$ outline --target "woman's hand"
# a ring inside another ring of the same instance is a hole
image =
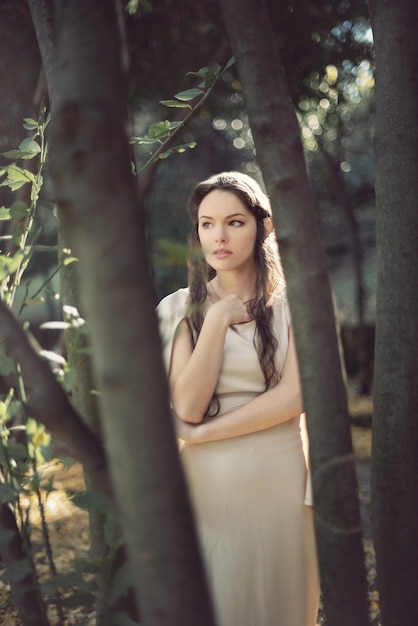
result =
[[[215,315],[226,321],[227,325],[238,324],[251,321],[251,319],[246,306],[243,301],[235,295],[231,294],[213,304],[209,309],[208,314]]]

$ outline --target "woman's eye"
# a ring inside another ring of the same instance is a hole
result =
[[[210,228],[212,224],[209,222],[204,222],[202,223],[201,224],[201,228],[206,229]]]
[[[231,226],[242,226],[244,223],[240,220],[232,220],[230,223]]]

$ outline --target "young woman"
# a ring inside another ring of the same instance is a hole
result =
[[[315,544],[311,507],[306,504],[307,468],[302,446],[300,423],[302,407],[297,360],[268,198],[252,178],[236,171],[214,176],[196,186],[189,201],[192,229],[190,240],[189,286],[164,298],[158,306],[165,358],[169,377],[173,409],[182,445],[181,456],[189,486],[209,581],[220,626],[316,626],[319,594]]]

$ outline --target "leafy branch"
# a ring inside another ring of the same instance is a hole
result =
[[[161,121],[151,125],[146,135],[141,137],[131,137],[131,143],[136,144],[149,145],[160,144],[151,156],[137,172],[139,176],[150,164],[160,159],[164,159],[174,153],[181,153],[196,146],[194,141],[178,145],[168,149],[168,146],[179,133],[200,106],[202,106],[207,99],[213,88],[222,76],[235,62],[232,56],[223,68],[217,63],[210,67],[204,67],[195,72],[188,72],[188,75],[196,76],[202,79],[201,83],[196,87],[177,93],[172,100],[163,100],[159,103],[170,108],[180,108],[189,109],[187,115],[180,121]]]
[[[46,106],[42,103],[38,122],[30,118],[25,118],[23,126],[30,131],[35,131],[33,137],[28,137],[21,142],[18,149],[2,153],[8,159],[30,159],[39,156],[39,163],[35,174],[13,163],[0,171],[0,175],[6,176],[0,186],[8,186],[13,192],[19,189],[28,182],[31,186],[29,208],[25,202],[17,201],[9,209],[5,207],[0,207],[0,220],[14,220],[14,227],[10,239],[17,249],[13,255],[0,255],[0,288],[4,293],[4,297],[8,306],[12,306],[18,285],[33,253],[34,245],[39,233],[34,233],[31,245],[27,245],[28,236],[31,232],[39,196],[43,182],[43,169],[46,161],[47,151],[45,132],[49,119],[46,113]],[[10,277],[14,278],[10,283]]]

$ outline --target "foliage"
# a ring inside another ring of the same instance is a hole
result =
[[[103,564],[96,563],[74,562],[71,574],[57,573],[45,513],[45,506],[50,495],[55,490],[53,477],[45,481],[42,476],[42,465],[50,459],[51,437],[42,425],[36,422],[28,413],[26,407],[27,394],[32,393],[27,388],[19,367],[8,356],[0,342],[0,506],[12,508],[16,520],[25,557],[24,561],[5,563],[4,576],[14,589],[14,594],[25,577],[29,575],[33,585],[41,591],[45,602],[56,604],[59,621],[63,624],[64,608],[74,603],[87,606],[95,602],[95,585],[93,571],[97,572]],[[14,191],[27,184],[31,185],[29,207],[22,201],[15,202],[10,208],[1,207],[0,218],[11,223],[10,234],[2,239],[12,245],[0,256],[0,286],[1,296],[10,308],[14,307],[18,288],[22,283],[24,295],[16,312],[20,316],[24,309],[33,305],[40,298],[60,266],[55,268],[41,286],[31,291],[31,278],[23,286],[23,277],[35,253],[50,252],[51,246],[38,246],[39,231],[34,231],[35,217],[42,183],[47,151],[45,131],[49,118],[46,114],[46,108],[42,105],[38,122],[30,118],[25,119],[24,127],[33,134],[20,144],[19,149],[6,152],[3,156],[9,159],[25,160],[38,157],[38,164],[35,174],[13,162],[2,170],[3,181],[0,185],[7,185]],[[58,380],[69,394],[72,388],[74,373],[62,355],[51,350],[41,350],[40,354],[48,361]],[[45,329],[55,329],[73,328],[80,337],[87,332],[85,322],[74,308],[68,307],[64,312],[64,321],[45,323]],[[33,505],[37,507],[41,523],[42,547],[34,540],[35,530],[30,521],[30,509]],[[37,554],[41,549],[46,553],[49,566],[49,577],[41,580],[37,571]],[[10,530],[0,527],[0,553],[2,542],[10,541]],[[114,528],[106,534],[110,546],[116,547]],[[67,251],[63,256],[62,264],[73,263],[76,259]],[[47,623],[46,609],[40,622]],[[25,501],[31,503],[28,509],[23,505]],[[94,506],[87,496],[83,503],[90,502]],[[110,520],[106,527],[112,528]],[[56,252],[56,245],[51,248]],[[111,519],[109,511],[106,516]]]
[[[179,108],[188,109],[187,115],[180,121],[171,121],[166,120],[157,122],[150,126],[146,135],[141,137],[132,137],[131,142],[138,145],[148,145],[159,144],[158,148],[140,168],[137,172],[138,175],[158,159],[165,159],[172,154],[181,153],[188,149],[196,147],[196,142],[193,141],[181,144],[174,147],[169,147],[176,136],[194,114],[198,108],[204,104],[216,83],[233,64],[235,59],[231,58],[223,69],[217,62],[214,66],[201,68],[196,72],[188,72],[188,75],[196,76],[202,79],[198,87],[179,92],[175,94],[174,99],[160,101],[165,106],[171,108]]]

